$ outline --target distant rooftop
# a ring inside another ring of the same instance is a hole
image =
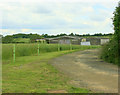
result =
[[[61,37],[50,38],[46,38],[47,40],[51,40],[64,38],[77,39],[81,38],[82,37],[74,36],[59,36]]]
[[[60,37],[48,38],[44,38],[47,40],[52,40],[64,38],[75,39],[87,38],[91,38],[104,39],[108,39],[110,38],[100,37],[84,37],[72,36],[60,36]]]

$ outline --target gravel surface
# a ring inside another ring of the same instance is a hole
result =
[[[50,63],[60,71],[62,72],[70,78],[71,78],[70,84],[74,85],[76,87],[85,88],[89,89],[94,92],[114,93],[118,93],[118,67],[115,65],[108,63],[105,62],[100,59],[99,60],[98,54],[99,56],[99,50],[97,49],[89,49],[91,50],[87,50],[76,52],[69,54],[64,55],[60,57],[58,57],[50,61]]]

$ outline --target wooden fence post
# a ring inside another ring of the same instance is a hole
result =
[[[72,40],[70,40],[70,50],[72,50]]]
[[[13,63],[15,63],[15,50],[16,52],[15,47],[15,43],[13,46]]]
[[[60,41],[59,39],[58,42],[58,51],[60,51],[60,43],[59,45]]]
[[[42,39],[42,44],[44,44],[43,40]]]
[[[38,49],[37,47],[38,55],[39,57],[39,42],[38,44]]]
[[[60,51],[60,46],[58,42],[58,51]]]

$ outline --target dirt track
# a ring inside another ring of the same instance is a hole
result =
[[[114,93],[118,93],[118,67],[109,63],[104,62],[98,58],[99,50],[97,49],[90,49],[92,50],[87,50],[76,52],[69,54],[53,59],[50,63],[54,66],[59,70],[67,75],[67,76],[71,78],[71,84],[77,87],[90,89],[91,90],[94,92]]]

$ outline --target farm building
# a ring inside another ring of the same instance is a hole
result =
[[[51,44],[55,44],[59,43],[60,44],[74,44],[78,45],[80,42],[80,37],[68,36],[63,36],[61,37],[51,38],[47,38],[46,41]]]
[[[62,44],[68,44],[81,45],[101,45],[106,43],[109,42],[109,38],[92,37],[88,38],[73,36],[60,36],[62,37],[50,38],[46,38],[47,43],[52,44],[59,44],[57,43]]]
[[[105,38],[95,37],[92,37],[88,38],[82,38],[80,42],[81,45],[102,45],[108,42],[109,42],[109,38]]]
[[[44,42],[46,40],[44,39],[37,39],[34,41],[39,42]]]

